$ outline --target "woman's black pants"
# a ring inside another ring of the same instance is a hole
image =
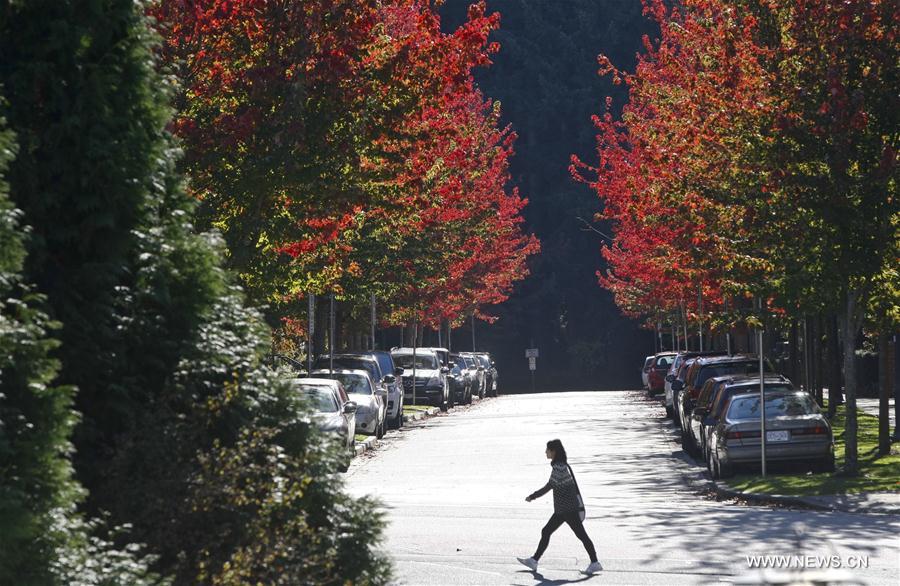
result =
[[[577,510],[569,513],[554,513],[542,530],[541,535],[541,539],[535,553],[532,557],[536,560],[540,559],[549,544],[550,537],[563,523],[567,523],[584,546],[590,558],[591,563],[597,561],[596,551],[592,542],[587,534]]]

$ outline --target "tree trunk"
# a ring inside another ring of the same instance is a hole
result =
[[[878,379],[879,381],[879,416],[878,451],[879,455],[886,455],[890,454],[891,448],[891,442],[889,422],[889,408],[890,388],[888,373],[889,365],[888,361],[889,347],[889,336],[884,330],[879,334],[878,341],[879,365]]]
[[[818,314],[815,319],[814,326],[814,340],[815,346],[814,367],[816,400],[820,407],[824,405],[824,394],[823,351],[822,337],[824,330],[824,324],[822,315]]]
[[[858,474],[858,445],[857,441],[858,425],[856,407],[857,384],[855,351],[860,320],[858,316],[859,293],[851,289],[847,292],[846,305],[841,318],[844,357],[843,358],[845,390],[845,456],[844,475],[849,476],[854,476]]]
[[[798,338],[798,324],[795,317],[791,321],[789,339],[789,368],[790,378],[794,381],[799,381],[798,354],[799,339]]]
[[[833,419],[836,413],[837,407],[843,404],[842,381],[842,361],[839,337],[838,322],[836,314],[828,316],[828,332],[827,336],[828,350],[828,378],[829,398],[828,415],[829,419]]]

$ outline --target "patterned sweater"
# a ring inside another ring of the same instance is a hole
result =
[[[567,513],[579,510],[578,498],[577,500],[578,492],[577,486],[567,464],[559,462],[552,464],[552,472],[548,483],[543,487],[530,495],[532,499],[541,497],[552,489],[554,501],[554,513]]]

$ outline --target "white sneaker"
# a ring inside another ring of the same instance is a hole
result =
[[[590,563],[587,567],[583,572],[585,574],[593,574],[602,570],[602,567],[599,561]]]
[[[536,572],[538,565],[538,561],[531,557],[525,558],[521,558],[517,557],[517,560],[522,564],[529,568],[531,570]]]

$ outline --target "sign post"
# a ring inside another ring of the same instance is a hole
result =
[[[766,477],[766,407],[764,389],[765,389],[764,378],[763,333],[763,325],[761,324],[757,336],[757,349],[759,356],[760,397],[761,427],[761,469],[762,477]],[[762,298],[759,299],[760,319],[762,321],[763,303]]]
[[[529,367],[531,378],[531,389],[532,393],[535,392],[535,381],[536,361],[539,355],[539,350],[536,348],[530,348],[526,350],[526,357],[529,362]]]

